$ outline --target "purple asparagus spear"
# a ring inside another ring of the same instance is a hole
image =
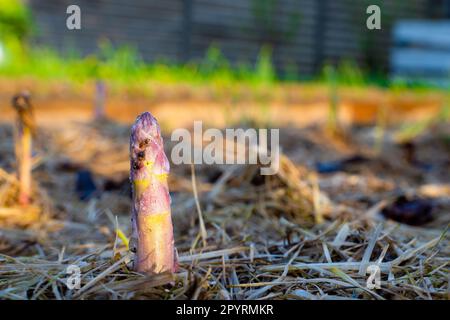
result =
[[[167,180],[170,168],[168,160],[164,152],[163,143],[158,122],[148,111],[138,117],[131,130],[130,145],[130,178],[132,186],[133,199],[132,216],[132,226],[133,232],[129,249],[135,253],[134,267],[136,271],[152,274],[166,272],[175,272],[177,267],[175,257],[172,221],[171,217],[170,198]]]

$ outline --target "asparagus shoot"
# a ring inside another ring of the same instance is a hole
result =
[[[133,232],[130,244],[130,250],[135,252],[134,267],[135,271],[151,274],[176,271],[176,265],[170,203],[170,198],[167,180],[170,168],[169,163],[164,151],[160,128],[157,121],[148,111],[138,117],[131,130],[130,145],[130,179],[132,186],[133,203],[132,208],[132,228]]]
[[[16,109],[18,117],[17,120],[15,146],[16,160],[18,164],[19,194],[19,198],[18,200],[21,205],[29,205],[31,194],[31,181],[32,159],[32,136],[35,132],[35,125],[32,107],[30,101],[30,96],[28,92],[23,92],[14,96],[12,100],[12,106]]]

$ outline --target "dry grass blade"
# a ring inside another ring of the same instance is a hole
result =
[[[198,197],[196,181],[195,174],[195,169],[194,164],[191,164],[191,169],[192,187],[196,205],[198,216],[200,228],[200,231],[202,239],[203,247],[207,247],[207,233],[204,222],[203,215],[201,210],[200,203]]]

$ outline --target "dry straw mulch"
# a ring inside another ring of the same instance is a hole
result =
[[[232,166],[196,167],[194,180],[189,167],[175,167],[170,178],[176,245],[178,249],[180,268],[175,275],[146,276],[132,272],[126,237],[129,233],[129,198],[127,189],[127,129],[110,123],[92,125],[76,124],[46,133],[50,142],[39,151],[42,160],[35,168],[36,187],[33,203],[42,213],[40,220],[24,228],[3,226],[0,230],[0,299],[333,299],[449,299],[449,240],[447,231],[448,215],[443,217],[439,226],[413,227],[385,220],[379,212],[388,203],[383,194],[377,198],[376,193],[391,188],[389,182],[383,183],[371,176],[352,177],[337,174],[330,177],[321,177],[282,155],[279,174],[268,177],[259,176],[258,166]],[[75,173],[80,168],[92,170],[99,186],[112,179],[120,186],[116,189],[104,192],[87,202],[79,201],[73,189]],[[13,160],[9,156],[1,159],[5,170],[0,171],[0,210],[14,210],[11,199],[16,183],[13,173]],[[354,185],[377,200],[366,206],[354,199],[341,201],[339,195],[348,192],[346,188]],[[365,285],[369,275],[365,272],[370,264],[376,264],[381,269],[381,289],[370,289]],[[71,265],[79,266],[81,274],[80,289],[68,289],[67,282],[71,276],[67,268]],[[12,154],[9,144],[1,144],[3,155]],[[332,191],[338,180],[338,191]]]

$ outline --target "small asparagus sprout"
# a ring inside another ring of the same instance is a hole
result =
[[[386,132],[387,120],[387,107],[385,102],[383,102],[379,108],[377,112],[376,124],[375,131],[375,140],[374,147],[376,154],[380,154],[383,150],[383,145],[385,137]]]
[[[176,271],[177,265],[175,258],[175,254],[169,192],[167,180],[169,172],[169,162],[164,152],[162,139],[158,122],[148,111],[138,117],[131,130],[130,145],[130,178],[132,186],[133,201],[132,210],[132,226],[133,232],[130,244],[130,250],[135,252],[134,267],[135,271],[151,274]]]
[[[95,83],[95,97],[94,112],[94,116],[96,120],[101,120],[105,118],[105,109],[106,91],[106,87],[105,83],[101,80],[97,80]]]
[[[336,134],[338,130],[339,124],[338,114],[339,112],[339,103],[338,84],[336,71],[334,66],[327,66],[325,69],[325,73],[329,87],[329,109],[327,127],[332,134]]]
[[[35,125],[32,107],[30,101],[30,96],[28,92],[23,92],[14,96],[12,100],[12,106],[16,109],[18,117],[16,132],[15,146],[16,160],[18,164],[19,194],[19,203],[23,205],[28,205],[30,201],[31,191],[31,181],[32,159],[32,137],[35,133]]]

